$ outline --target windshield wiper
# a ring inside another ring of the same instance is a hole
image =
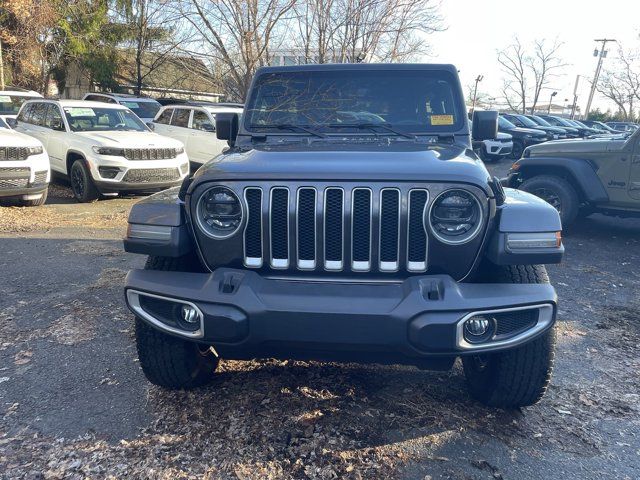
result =
[[[363,130],[365,129],[375,131],[376,128],[381,128],[387,131],[396,135],[411,139],[417,139],[416,135],[411,134],[399,131],[393,128],[392,124],[384,123],[339,123],[335,124],[329,124],[325,126],[332,128],[353,128]]]
[[[256,128],[270,128],[280,130],[300,131],[322,138],[326,138],[326,135],[313,130],[305,126],[293,124],[252,124],[248,126],[253,129]]]

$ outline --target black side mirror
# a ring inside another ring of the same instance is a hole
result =
[[[215,127],[211,124],[207,123],[204,123],[200,125],[200,129],[206,132],[213,132],[215,131]]]
[[[472,137],[474,141],[480,141],[494,139],[497,137],[498,129],[498,111],[475,111],[473,115],[472,126]]]
[[[7,117],[6,122],[11,128],[15,128],[18,124],[18,123],[17,119],[13,118],[8,118]]]
[[[234,144],[238,133],[239,125],[239,117],[237,113],[223,112],[216,114],[216,135],[218,139],[227,140],[231,146]]]
[[[148,128],[152,131],[154,131],[155,130],[155,126],[153,122],[147,122],[146,124]]]

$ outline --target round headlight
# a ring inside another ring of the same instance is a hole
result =
[[[197,219],[199,226],[204,233],[209,236],[216,239],[222,239],[230,237],[238,231],[242,221],[243,211],[241,203],[238,197],[231,189],[221,186],[215,186],[207,190],[200,196],[197,206]]]
[[[441,193],[433,202],[429,211],[429,225],[432,232],[437,239],[448,244],[458,244],[465,243],[473,239],[480,231],[482,224],[482,208],[476,197],[468,191],[459,189],[453,189]]]

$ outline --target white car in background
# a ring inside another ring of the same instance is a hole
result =
[[[33,99],[43,98],[42,95],[35,91],[27,90],[14,87],[10,89],[0,90],[0,117],[6,120],[12,118],[16,118],[17,115],[23,103],[28,100]]]
[[[123,105],[129,109],[141,119],[144,123],[152,122],[157,113],[161,109],[161,104],[152,98],[126,94],[104,93],[86,93],[83,100],[100,102]]]
[[[16,120],[16,130],[36,138],[43,143],[49,154],[52,171],[68,177],[75,197],[80,202],[93,202],[103,195],[115,195],[121,192],[127,192],[139,194],[162,190],[180,184],[189,171],[189,162],[183,146],[179,141],[161,136],[153,132],[129,109],[121,105],[77,100],[57,100],[30,100],[24,104]]]
[[[510,155],[513,149],[513,140],[512,135],[498,131],[496,139],[485,140],[481,142],[482,146],[475,151],[483,161],[498,161]]]
[[[4,120],[0,118],[0,200],[10,199],[16,199],[24,206],[36,206],[44,204],[46,200],[50,178],[50,169],[49,158],[41,142],[29,136],[10,129]]]
[[[200,166],[218,155],[228,146],[227,140],[219,140],[216,135],[215,126],[215,117],[217,113],[226,112],[242,114],[243,108],[237,105],[221,104],[210,104],[204,103],[176,104],[164,106],[157,114],[153,122],[154,132],[179,140],[184,144],[190,161]]]

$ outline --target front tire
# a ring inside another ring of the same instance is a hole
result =
[[[76,200],[81,203],[93,203],[99,199],[100,195],[94,183],[86,163],[83,159],[78,159],[73,162],[70,172],[69,178],[73,193]]]
[[[462,358],[464,373],[471,396],[488,406],[502,408],[518,408],[533,405],[541,399],[548,388],[554,364],[556,334],[555,325],[541,336],[522,346],[502,352],[490,354],[467,356]],[[550,283],[544,265],[518,265],[517,266],[495,267],[489,280],[504,283]]]
[[[172,336],[155,329],[137,317],[135,323],[136,346],[141,367],[147,379],[154,384],[169,389],[190,389],[199,387],[209,384],[214,378],[214,373],[220,361],[209,346]],[[187,256],[178,258],[149,256],[145,266],[146,270],[179,271],[202,271],[202,267],[195,256]]]
[[[546,201],[558,210],[563,227],[571,225],[576,219],[578,215],[580,206],[580,199],[574,187],[566,180],[558,176],[548,175],[538,175],[524,181],[520,187],[521,190],[531,193]]]
[[[510,155],[510,158],[517,160],[521,158],[524,151],[524,143],[520,140],[513,140],[513,144],[512,151]]]

